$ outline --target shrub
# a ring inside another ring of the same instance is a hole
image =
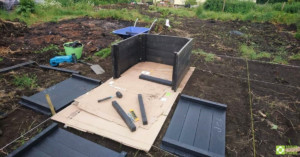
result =
[[[272,3],[286,2],[289,0],[256,0],[256,3],[259,4]]]
[[[34,0],[20,0],[20,3],[17,9],[16,10],[17,13],[25,16],[28,16],[29,13],[34,13],[35,11],[35,4]]]
[[[298,40],[300,40],[300,30],[295,34],[295,38]],[[299,29],[299,28],[298,27],[298,29]]]
[[[296,3],[286,3],[284,6],[283,11],[289,13],[298,13],[300,10],[300,3],[298,2],[294,2]],[[281,11],[282,9],[282,7],[283,3],[275,3],[277,4],[273,4],[273,9],[277,11]]]
[[[235,13],[246,13],[250,12],[254,7],[255,9],[255,3],[249,1],[245,1],[229,0],[231,1],[226,1],[225,5],[224,12]],[[204,9],[212,11],[222,11],[223,7],[223,1],[221,0],[207,0],[204,4]]]
[[[201,4],[198,8],[197,6],[196,13],[197,17],[198,16],[202,15],[203,11],[203,6]]]
[[[186,0],[185,3],[185,5],[196,5],[197,4],[196,0]]]

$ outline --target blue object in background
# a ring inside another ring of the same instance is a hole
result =
[[[116,30],[111,33],[113,33],[119,36],[124,39],[129,38],[129,37],[144,33],[149,33],[154,24],[157,20],[157,19],[154,20],[150,27],[151,28],[141,27],[136,27],[136,24],[138,20],[138,18],[137,18],[134,24],[134,26],[131,26]]]
[[[129,27],[128,27],[120,29],[113,31],[114,34],[118,35],[124,39],[128,38],[129,37],[144,33],[148,33],[150,30],[150,28],[141,27],[137,27],[131,26]]]
[[[68,63],[74,62],[72,56],[70,55],[66,56],[57,56],[53,58],[50,59],[50,65],[55,67],[59,65],[61,63],[67,62]]]

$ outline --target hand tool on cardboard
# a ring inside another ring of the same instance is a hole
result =
[[[98,103],[112,98],[115,96],[109,96],[98,100]],[[116,95],[118,98],[122,98],[122,93],[118,91],[117,90]]]

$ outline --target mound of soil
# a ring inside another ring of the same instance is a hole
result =
[[[18,22],[6,21],[0,19],[0,33],[2,37],[1,39],[0,37],[0,46],[8,46],[10,43],[12,37],[14,37],[23,36],[26,31],[27,31],[27,27],[26,24]]]

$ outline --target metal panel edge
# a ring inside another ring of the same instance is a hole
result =
[[[57,123],[53,123],[37,135],[32,138],[23,145],[15,150],[6,157],[14,157],[19,155],[21,156],[23,152],[29,149],[35,144],[43,139],[43,138],[51,133],[58,128],[58,124]]]

